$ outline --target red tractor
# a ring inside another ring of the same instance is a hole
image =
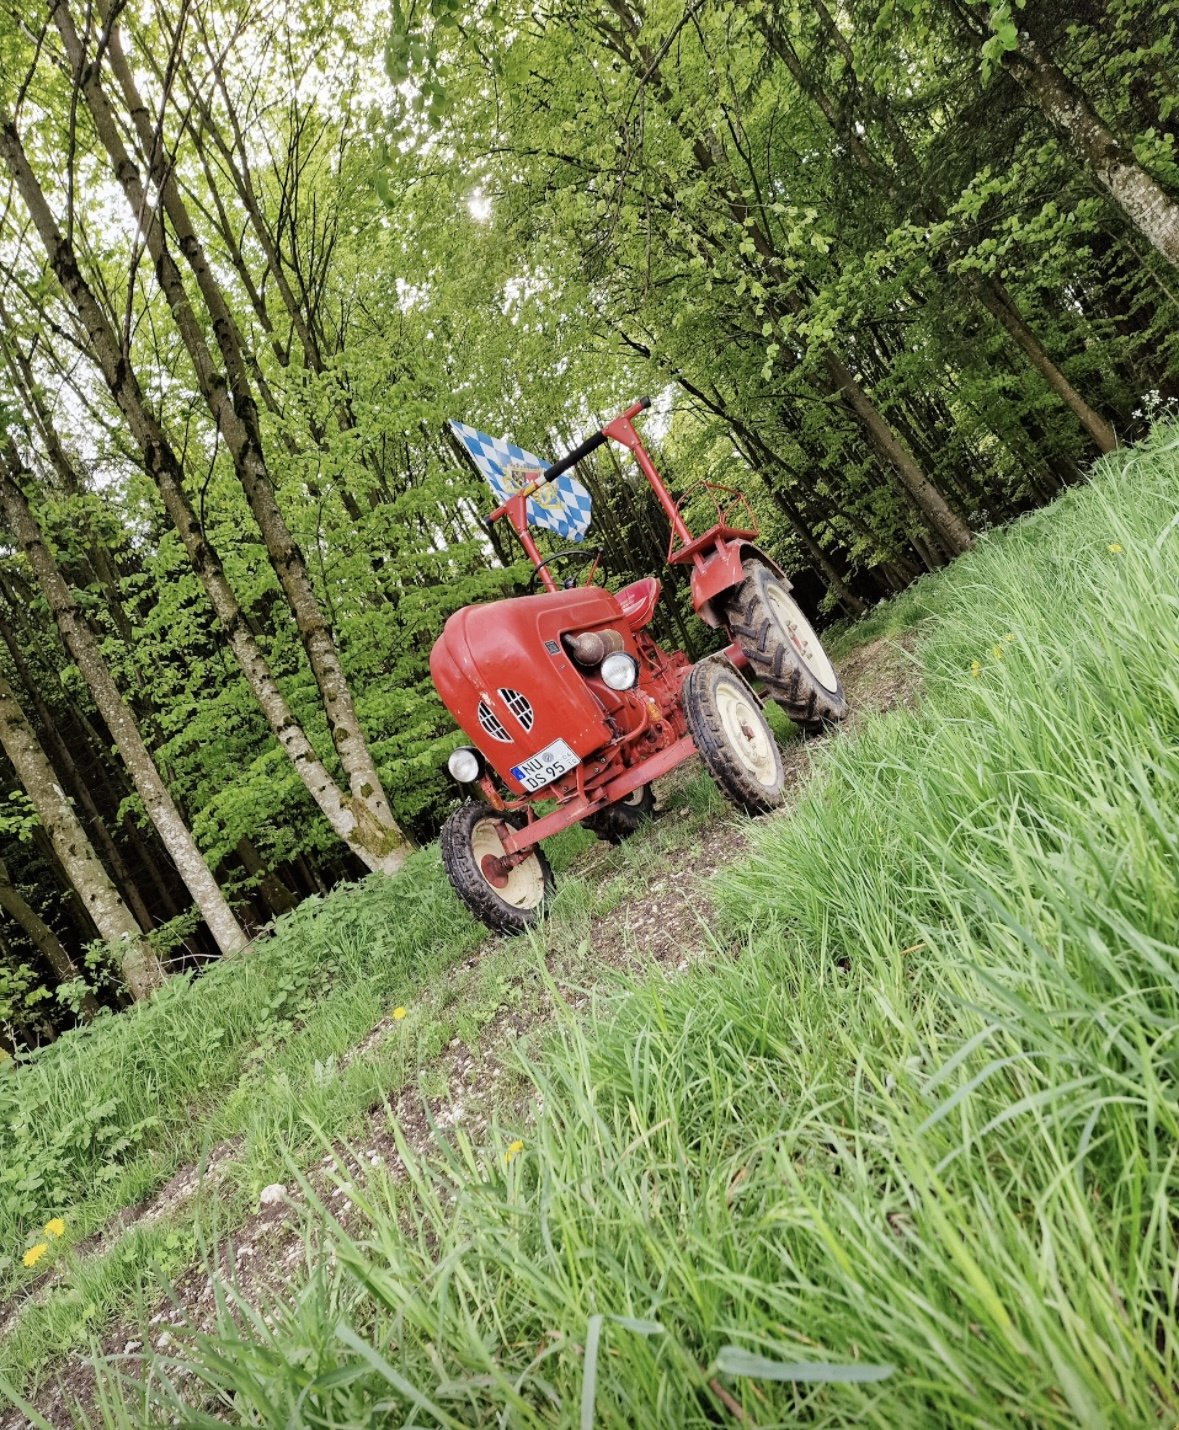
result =
[[[785,784],[780,752],[761,705],[771,697],[805,730],[816,731],[844,719],[848,709],[837,674],[777,564],[754,544],[759,529],[748,501],[734,489],[703,483],[716,505],[717,522],[697,538],[692,534],[636,432],[632,422],[651,402],[643,397],[505,502],[488,519],[508,518],[534,568],[531,594],[461,609],[449,618],[431,653],[431,672],[438,694],[472,743],[453,752],[447,765],[454,779],[482,794],[454,811],[443,827],[440,844],[447,875],[470,911],[495,931],[518,933],[535,921],[554,882],[542,840],[582,820],[602,838],[616,840],[632,832],[653,811],[652,783],[697,753],[726,796],[751,813],[762,813],[780,802]],[[528,527],[527,498],[610,439],[630,450],[671,521],[668,563],[690,567],[693,608],[707,625],[727,631],[729,646],[693,665],[682,652],[661,649],[646,631],[662,589],[651,576],[611,592],[593,583],[599,551],[577,548],[542,557]],[[553,564],[572,559],[591,566],[582,584],[557,585]]]

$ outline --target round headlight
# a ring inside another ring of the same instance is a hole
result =
[[[478,779],[481,771],[481,761],[477,752],[468,747],[460,747],[451,753],[447,763],[450,774],[458,783],[471,783]]]
[[[636,682],[638,675],[638,666],[633,657],[623,652],[616,652],[607,656],[601,665],[600,672],[604,683],[613,690],[622,691],[632,688]]]

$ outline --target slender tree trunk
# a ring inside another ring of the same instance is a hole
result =
[[[1179,267],[1179,205],[1143,167],[1130,150],[1115,137],[1078,86],[1059,68],[1026,30],[1019,30],[1017,47],[1006,52],[1002,61],[1134,225],[1171,264]]]
[[[247,872],[258,881],[257,888],[263,902],[273,917],[289,912],[297,906],[299,899],[274,872],[267,867],[252,840],[244,837],[237,843],[236,852]]]
[[[246,939],[173,800],[142,737],[136,719],[115,684],[95,636],[87,624],[44,541],[20,484],[21,462],[11,439],[4,439],[0,459],[0,510],[30,565],[53,614],[64,643],[82,675],[148,813],[176,867],[223,955],[244,947]]]
[[[83,974],[59,940],[54,932],[32,908],[12,883],[5,863],[0,859],[0,906],[23,930],[49,965],[58,983],[64,984],[83,980]],[[92,991],[88,989],[80,1000],[80,1013],[84,1020],[90,1021],[98,1011],[99,1005]]]
[[[0,740],[50,839],[54,853],[102,937],[118,958],[127,986],[136,1000],[147,997],[163,982],[163,970],[103,867],[81,824],[57,782],[55,772],[7,681],[0,675]]]
[[[835,354],[829,351],[823,357],[833,385],[859,419],[872,445],[895,469],[902,485],[948,555],[952,556],[968,550],[973,545],[973,537],[968,526],[952,509],[924,472],[913,454],[897,436],[858,382]]]
[[[60,439],[29,362],[7,330],[14,326],[0,301],[0,344],[4,349],[12,379],[37,427],[52,469],[63,492],[74,496],[82,490],[77,473]],[[119,587],[119,574],[112,555],[100,538],[86,531],[86,555],[94,575],[103,590],[113,623],[123,641],[129,645],[132,640],[132,626],[122,602]]]
[[[164,209],[207,308],[229,381],[217,370],[165,239],[162,219],[147,197],[137,166],[127,153],[96,65],[89,62],[64,2],[55,7],[54,19],[96,126],[155,265],[156,275],[193,363],[204,397],[229,450],[280,585],[294,615],[308,660],[320,691],[332,739],[349,783],[358,836],[393,872],[404,860],[408,845],[395,822],[374,761],[364,736],[335,643],[311,584],[302,555],[278,507],[263,451],[258,418],[236,321],[193,228],[171,164],[165,158],[120,45],[117,26],[108,35],[107,54],[150,165],[151,178],[161,194]]]
[[[1072,412],[1103,454],[1116,448],[1114,428],[1091,407],[1054,362],[1023,317],[1015,300],[997,278],[972,273],[963,280],[980,302],[1010,335],[1019,349]],[[791,42],[773,22],[769,11],[760,11],[756,21],[772,52],[783,62],[803,93],[811,99],[835,133],[843,140],[860,170],[894,200],[902,201],[902,176],[872,153],[857,130],[822,87],[811,80]],[[921,184],[917,161],[900,127],[893,123],[887,125],[896,153],[905,166],[904,185],[914,197],[906,204],[922,222],[941,222],[946,214],[934,195]],[[819,0],[813,0],[828,33],[838,31],[833,19]],[[875,92],[870,90],[873,110],[878,108]],[[954,242],[953,249],[958,252],[962,246]],[[852,59],[849,49],[844,60]]]
[[[1013,298],[998,280],[977,275],[970,279],[970,285],[983,305],[1001,325],[1049,386],[1073,413],[1101,453],[1105,454],[1117,448],[1117,438],[1113,425],[1093,409],[1052,360],[1024,318]]]
[[[73,795],[88,818],[90,827],[98,841],[108,869],[144,932],[150,932],[154,922],[115,842],[52,712],[40,694],[15,635],[6,619],[0,615],[0,633],[12,658],[22,685],[33,703],[35,713],[50,743],[52,758],[56,767],[66,776]]]
[[[351,799],[343,793],[314,750],[280,690],[213,549],[184,490],[181,465],[160,424],[148,408],[135,373],[112,328],[80,270],[71,244],[62,235],[27,159],[17,129],[8,116],[0,114],[0,157],[11,172],[47,253],[49,265],[78,316],[104,378],[143,456],[146,470],[158,486],[164,504],[263,713],[304,784],[338,836],[369,869],[393,873],[404,861],[404,849],[377,851],[362,829]]]
[[[651,87],[690,146],[695,164],[702,176],[716,175],[721,180],[723,196],[720,201],[742,233],[752,240],[757,257],[756,276],[769,293],[782,287],[775,273],[779,257],[771,236],[749,204],[743,198],[726,160],[724,146],[715,131],[694,129],[663,79],[659,58],[640,38],[640,24],[629,0],[608,0],[609,7],[620,21],[621,31],[610,31],[605,41],[631,68],[640,82]],[[828,347],[820,354],[831,392],[838,396],[864,429],[873,449],[894,472],[948,555],[955,555],[970,548],[974,540],[968,526],[950,507],[838,354]],[[803,304],[796,294],[780,292],[787,312],[797,313]],[[784,309],[775,304],[779,321]]]

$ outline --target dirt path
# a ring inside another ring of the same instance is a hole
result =
[[[488,1141],[494,1114],[502,1125],[524,1133],[529,1112],[520,1090],[514,1087],[513,1054],[521,1039],[533,1037],[552,1017],[552,1001],[538,970],[515,978],[495,1016],[482,1027],[474,1049],[456,1037],[429,1070],[431,1083],[446,1090],[428,1097],[417,1081],[371,1111],[364,1128],[348,1145],[334,1144],[316,1165],[303,1171],[315,1196],[347,1226],[351,1214],[350,1186],[370,1168],[384,1166],[396,1177],[404,1168],[396,1136],[416,1155],[428,1151],[438,1130],[460,1126],[476,1145]],[[715,919],[708,886],[719,869],[745,852],[749,840],[747,820],[727,812],[705,824],[695,843],[674,851],[678,867],[660,868],[644,891],[592,921],[576,952],[547,953],[544,963],[558,994],[576,1008],[584,1005],[604,966],[637,973],[657,966],[672,974],[716,953],[709,934]],[[267,1189],[256,1212],[224,1241],[215,1274],[234,1281],[239,1294],[252,1305],[294,1286],[306,1256],[304,1195],[292,1177],[286,1186]],[[208,1267],[192,1267],[156,1305],[145,1329],[139,1320],[120,1320],[101,1337],[103,1355],[127,1356],[129,1372],[147,1334],[153,1350],[165,1351],[178,1336],[212,1328],[216,1317],[215,1284]],[[840,664],[855,720],[912,701],[918,682],[909,639],[878,641],[858,650]],[[199,1191],[208,1192],[237,1148],[231,1142],[212,1149],[202,1166],[183,1167],[147,1201],[120,1214],[81,1249],[100,1256],[128,1229],[175,1214]],[[74,1356],[54,1369],[35,1395],[36,1409],[54,1426],[71,1426],[75,1403],[94,1414],[94,1373],[89,1361]],[[783,751],[789,796],[775,818],[788,817],[795,793],[805,785],[815,744],[796,740]],[[341,1056],[342,1065],[373,1054],[396,1025],[384,1018],[363,1041]],[[611,856],[606,846],[595,846],[584,854],[572,873],[587,879]],[[17,1411],[0,1416],[0,1430],[17,1430],[29,1422]],[[451,981],[472,971],[486,946],[450,972]],[[16,1306],[0,1333],[16,1318]],[[689,812],[669,810],[664,819]]]

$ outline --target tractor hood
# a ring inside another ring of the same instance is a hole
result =
[[[565,633],[612,627],[623,632],[627,651],[637,656],[630,630],[616,598],[601,588],[587,587],[509,599],[465,608],[451,615],[431,652],[430,669],[438,693],[460,727],[512,790],[521,788],[510,774],[511,768],[561,738],[583,759],[609,743],[613,735],[604,708],[564,648],[561,638]]]

